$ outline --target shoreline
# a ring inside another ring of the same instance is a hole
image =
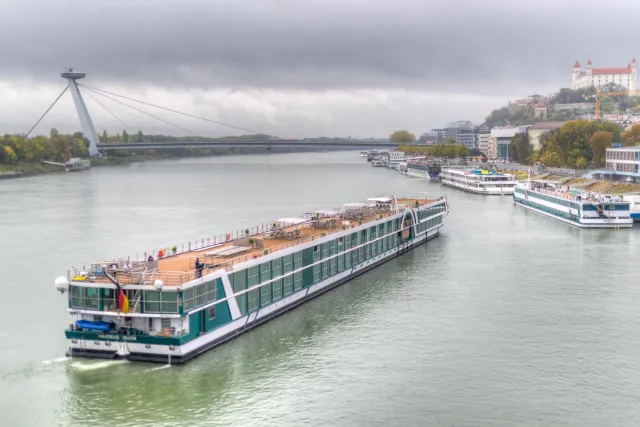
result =
[[[132,163],[162,160],[193,158],[218,157],[233,155],[280,153],[292,153],[313,152],[319,150],[316,148],[307,148],[301,147],[296,149],[292,148],[275,147],[270,150],[265,149],[259,150],[254,148],[250,149],[244,149],[240,148],[230,152],[184,155],[168,155],[156,154],[152,155],[144,154],[121,157],[99,158],[90,158],[91,162],[91,167],[102,167],[127,165]],[[0,181],[7,179],[13,179],[32,176],[47,175],[53,173],[65,173],[65,169],[61,167],[38,163],[20,163],[16,164],[0,164]],[[341,149],[324,149],[328,151],[349,151]]]

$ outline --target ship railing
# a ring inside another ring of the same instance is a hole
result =
[[[99,270],[116,262],[119,270],[123,270],[126,264],[130,265],[127,283],[152,285],[156,279],[161,279],[164,283],[177,285],[186,283],[196,278],[195,265],[196,256],[191,256],[190,265],[194,268],[194,272],[162,272],[158,271],[157,251],[138,253],[137,255],[91,264],[89,268],[85,267],[79,268],[74,267],[66,272],[69,280],[84,272],[91,276],[100,277]],[[253,235],[270,232],[290,227],[290,224],[278,226],[277,222],[272,222],[231,233],[194,241],[182,244],[169,252],[165,247],[165,258],[185,253],[217,246],[237,238],[245,238]],[[211,263],[203,270],[203,276],[221,268],[232,270],[234,265],[241,263],[308,242],[317,240],[331,234],[346,230],[349,226],[339,226],[336,222],[336,228],[324,229],[322,234],[304,237],[256,252],[226,260],[220,260],[219,264]],[[361,222],[368,222],[377,218],[381,215],[388,214],[388,210],[381,211],[367,207],[356,211],[361,215],[356,221],[350,219],[350,227],[354,227]],[[406,208],[407,204],[399,204],[398,208],[402,210]],[[344,216],[337,208],[336,215]],[[149,255],[153,257],[154,261],[148,262]]]
[[[66,272],[69,280],[84,272],[91,276],[101,277],[100,271],[103,266],[109,266],[113,264],[118,264],[118,270],[123,271],[127,263],[132,275],[145,269],[150,269],[156,262],[155,267],[157,267],[157,260],[179,255],[185,253],[215,247],[234,240],[242,238],[246,238],[257,235],[287,228],[292,224],[279,223],[275,221],[273,222],[265,222],[258,225],[206,238],[198,239],[183,243],[160,247],[149,251],[140,252],[129,256],[107,260],[81,267],[73,267]],[[149,261],[150,257],[153,261]]]

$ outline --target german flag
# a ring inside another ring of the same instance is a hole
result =
[[[128,299],[119,284],[117,282],[115,283],[116,289],[116,293],[117,297],[118,307],[122,313],[128,313],[129,309],[129,304]]]

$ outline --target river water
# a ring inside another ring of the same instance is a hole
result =
[[[5,426],[417,426],[637,426],[640,422],[640,291],[634,259],[640,248],[638,229],[614,231],[579,230],[514,206],[510,197],[481,197],[371,166],[354,152],[253,155],[151,162],[0,182],[0,425]],[[434,196],[447,195],[452,209],[440,237],[180,367],[63,358],[66,348],[63,330],[73,320],[66,312],[66,297],[53,290],[53,280],[72,266],[236,230],[264,221],[390,193],[414,197],[425,191]]]

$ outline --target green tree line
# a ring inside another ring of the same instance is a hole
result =
[[[566,122],[560,129],[547,132],[541,136],[541,146],[539,152],[533,158],[548,166],[559,167],[583,168],[592,165],[596,167],[602,167],[605,163],[606,148],[611,148],[614,144],[619,143],[625,146],[632,146],[640,143],[640,124],[633,125],[629,130],[623,131],[622,127],[616,123],[582,120]]]
[[[469,148],[462,144],[435,144],[427,147],[404,145],[400,145],[398,148],[399,151],[403,151],[407,154],[418,155],[426,155],[434,157],[447,157],[451,158],[460,157],[466,157],[470,155]]]
[[[58,133],[56,129],[52,129],[49,137],[43,136],[38,136],[34,138],[26,139],[18,135],[8,135],[0,136],[0,164],[10,164],[39,162],[43,160],[58,162],[64,162],[68,160],[72,157],[83,157],[88,155],[88,150],[82,133],[78,132],[71,135],[62,135]]]
[[[38,136],[31,138],[25,138],[20,135],[8,135],[0,136],[0,164],[37,163],[44,160],[62,163],[67,161],[72,157],[88,157],[88,142],[81,132],[70,134],[60,134],[55,128],[50,131],[49,136]],[[234,141],[251,141],[262,140],[269,137],[262,135],[248,135],[217,138],[195,137],[178,137],[167,135],[145,135],[140,131],[130,136],[126,130],[121,133],[109,136],[105,130],[100,137],[101,142],[106,144],[117,143],[163,141],[213,141],[217,140]],[[214,148],[181,148],[159,149],[121,150],[109,150],[108,155],[112,157],[128,157],[138,155],[165,157],[192,156],[222,154],[251,151],[253,148],[243,148],[216,147]]]

